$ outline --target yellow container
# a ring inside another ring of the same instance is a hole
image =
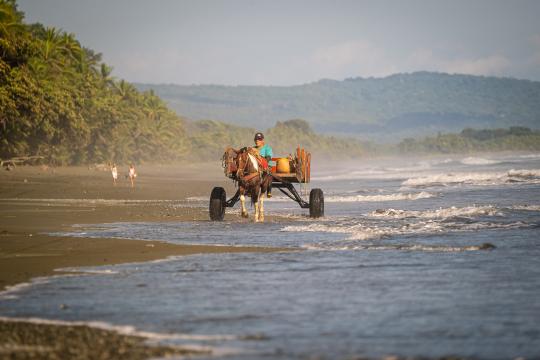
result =
[[[277,163],[276,167],[277,173],[290,173],[290,168],[289,159],[287,158],[279,158],[277,161]]]

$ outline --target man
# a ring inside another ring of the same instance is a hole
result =
[[[254,137],[255,147],[259,152],[260,156],[266,159],[268,163],[268,172],[270,172],[271,167],[274,165],[271,159],[273,155],[272,149],[269,145],[265,144],[264,136],[261,132],[257,132]],[[271,191],[272,187],[270,182],[267,192],[267,197],[270,198],[272,197]]]

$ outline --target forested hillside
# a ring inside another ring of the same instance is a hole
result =
[[[398,144],[396,150],[401,154],[409,153],[426,154],[440,154],[463,153],[507,151],[540,151],[540,131],[522,127],[511,127],[508,129],[485,129],[477,130],[469,128],[465,129],[459,133],[441,134],[434,136],[421,139],[415,139],[411,138],[405,139]]]
[[[161,161],[182,158],[189,146],[182,120],[166,107],[164,102],[151,91],[141,93],[132,85],[122,80],[116,80],[111,75],[111,68],[101,61],[101,55],[82,46],[74,35],[52,28],[47,28],[39,24],[27,25],[23,23],[23,14],[17,11],[15,2],[0,0],[0,158],[32,155],[43,156],[48,162],[60,164],[113,161],[120,162],[154,160]]]
[[[466,127],[487,128],[518,126],[540,128],[540,82],[502,78],[420,72],[409,74],[398,74],[383,78],[353,78],[342,81],[324,80],[309,84],[285,87],[267,86],[165,85],[135,84],[138,88],[144,90],[153,89],[174,109],[193,119],[210,118],[226,121],[237,125],[252,126],[259,124],[268,127],[280,120],[299,118],[308,120],[316,131],[346,134],[364,138],[375,138],[381,141],[419,134],[436,133],[440,131],[458,131]]]

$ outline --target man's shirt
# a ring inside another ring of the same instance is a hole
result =
[[[265,145],[258,149],[260,155],[265,158],[267,157],[272,158],[273,156],[272,148],[269,145],[265,144]],[[273,166],[275,165],[273,161],[269,161],[269,166]]]

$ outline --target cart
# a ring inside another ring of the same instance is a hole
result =
[[[302,148],[297,147],[295,156],[290,155],[286,158],[272,158],[273,161],[278,161],[278,166],[282,161],[288,162],[288,166],[281,167],[277,166],[272,167],[272,188],[278,189],[284,194],[292,200],[298,203],[301,208],[309,209],[309,217],[316,218],[324,216],[324,195],[321,189],[315,188],[310,191],[309,202],[303,199],[296,189],[293,183],[305,184],[310,182],[311,154]],[[227,200],[224,187],[214,187],[211,193],[209,207],[210,220],[219,221],[223,220],[225,212],[225,208],[232,207],[239,201],[240,193],[238,189],[234,196]],[[237,180],[235,172],[227,168],[229,166],[224,159],[224,166],[226,176],[233,180]],[[282,172],[283,168],[288,169],[288,172]]]

